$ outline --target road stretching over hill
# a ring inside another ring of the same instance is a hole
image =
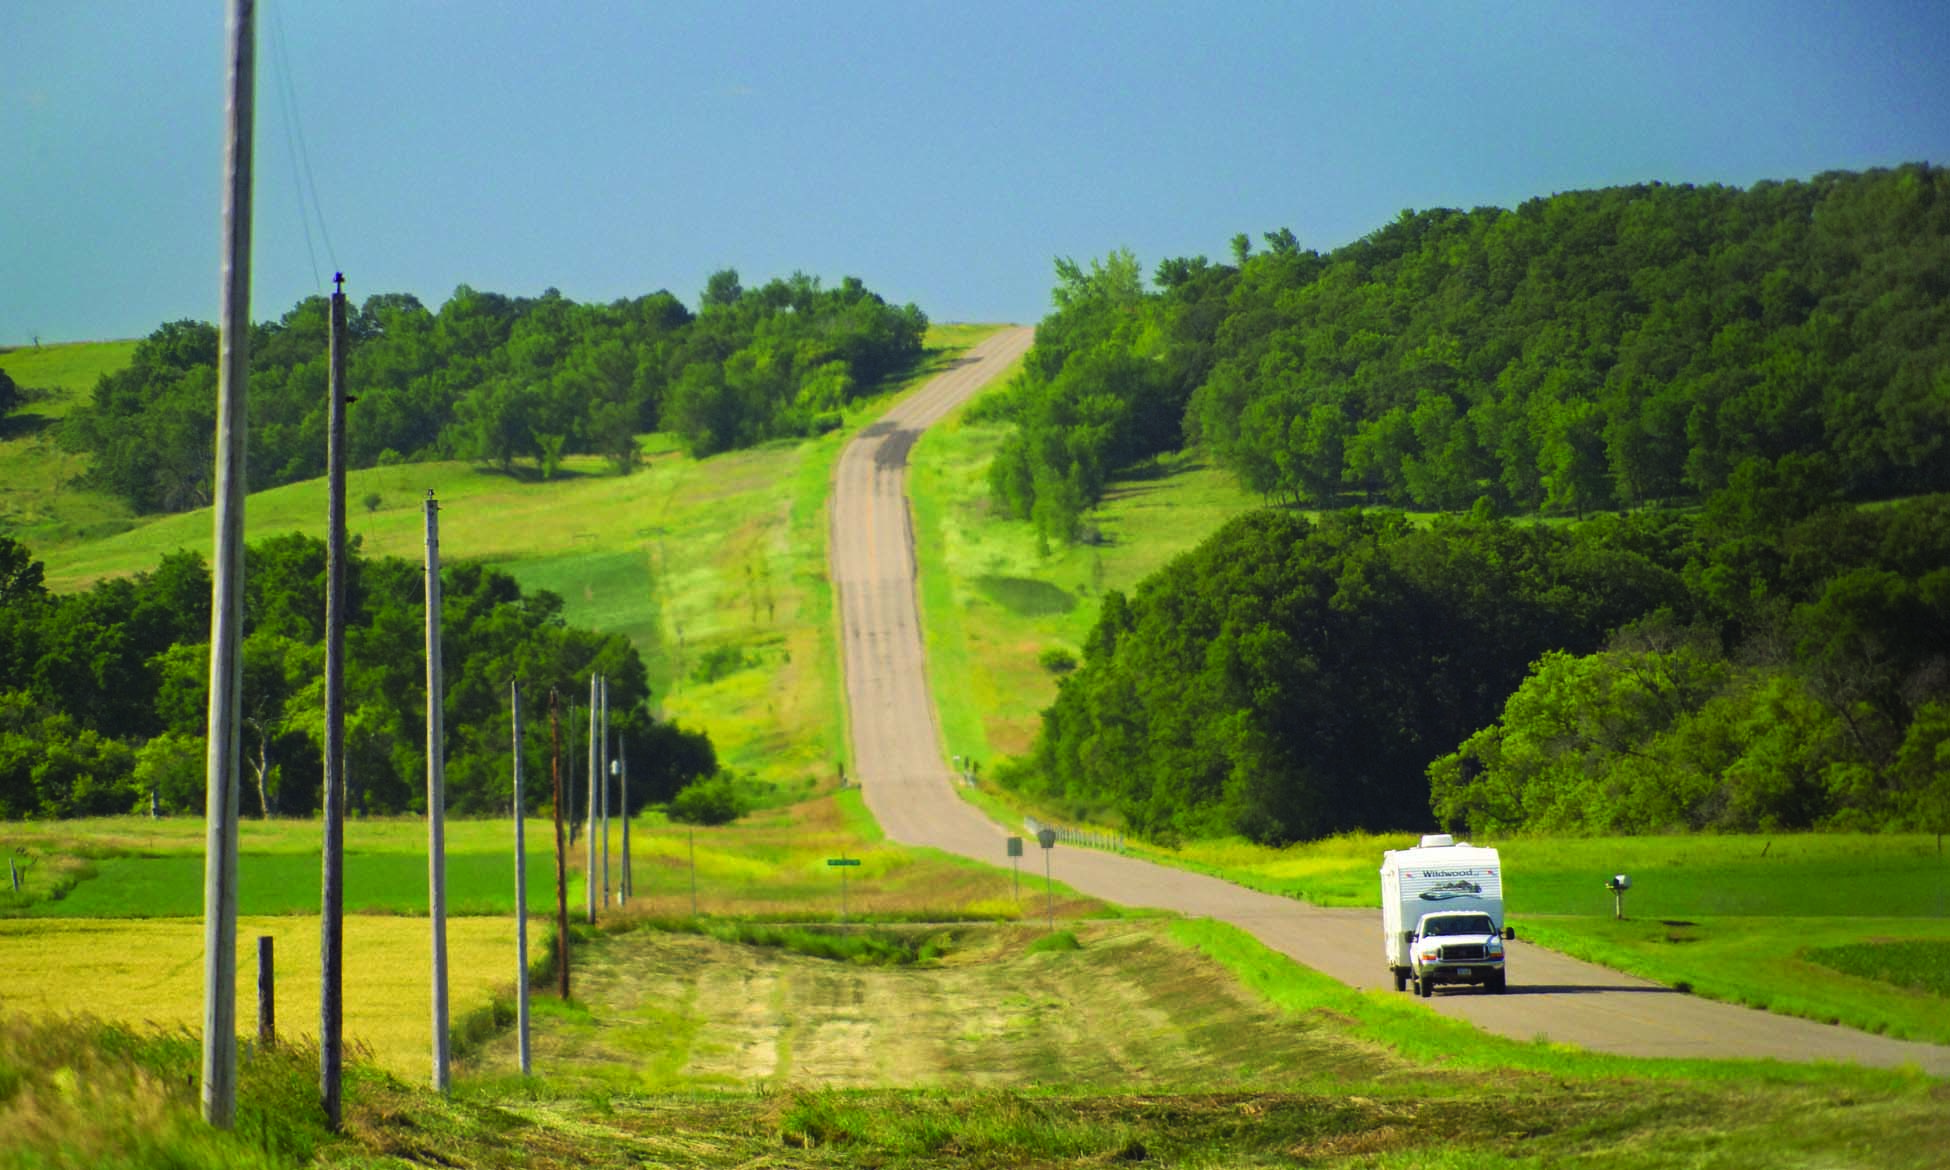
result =
[[[854,439],[840,456],[832,497],[830,570],[840,598],[845,675],[856,774],[868,806],[892,839],[1006,866],[1005,838],[1023,831],[997,825],[955,794],[930,696],[919,616],[913,529],[905,493],[907,457],[922,432],[1010,365],[1030,345],[1034,330],[1019,327],[993,335]],[[1466,989],[1439,989],[1428,1003],[1435,1010],[1516,1039],[1546,1038],[1599,1051],[1634,1056],[1846,1061],[1879,1066],[1917,1065],[1936,1075],[1950,1076],[1950,1048],[1902,1041],[1702,999],[1518,942],[1510,950],[1510,991],[1498,997]],[[1231,922],[1301,963],[1363,990],[1393,986],[1383,963],[1378,911],[1323,908],[1250,890],[1221,880],[1110,853],[1058,845],[1051,859],[1055,877],[1081,893],[1124,905],[1162,908]]]

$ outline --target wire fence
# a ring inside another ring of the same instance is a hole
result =
[[[1126,852],[1126,841],[1122,834],[1080,829],[1042,822],[1036,818],[1025,816],[1024,824],[1029,836],[1033,838],[1046,828],[1055,832],[1058,843],[1121,853]]]

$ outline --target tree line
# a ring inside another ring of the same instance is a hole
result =
[[[1290,230],[1267,233],[1263,250],[1236,236],[1229,265],[1194,256],[1160,262],[1150,287],[1129,251],[1083,266],[1059,260],[1053,307],[1017,380],[983,409],[1017,425],[990,471],[996,501],[1055,540],[1069,538],[1113,471],[1191,444],[1269,501],[1460,511],[1484,500],[1495,511],[1581,515],[1595,510],[1704,500],[1748,462],[1814,461],[1845,498],[1868,499],[1950,489],[1950,172],[1926,164],[1737,187],[1656,184],[1562,193],[1507,209],[1409,211],[1357,242],[1324,254],[1303,248]]]
[[[1713,546],[1690,576],[1696,598],[1688,621],[1667,610],[1621,628],[1596,654],[1550,651],[1539,658],[1493,720],[1429,766],[1433,812],[1444,824],[1484,831],[1523,829],[1575,833],[1806,828],[1950,830],[1950,496],[1933,496],[1879,511],[1828,507],[1789,523],[1795,512],[1734,516],[1718,507],[1698,526]]]
[[[0,818],[61,817],[148,811],[153,799],[163,812],[199,815],[204,807],[210,576],[202,556],[188,551],[166,556],[154,569],[64,596],[45,590],[41,564],[19,543],[0,536]],[[708,737],[650,717],[644,665],[627,639],[569,627],[554,593],[524,594],[512,577],[490,568],[459,563],[442,568],[445,757],[447,806],[460,814],[505,814],[511,800],[509,681],[523,679],[532,729],[536,702],[558,687],[566,705],[585,694],[591,672],[609,678],[613,729],[627,743],[633,803],[660,802],[717,767]],[[262,815],[307,815],[319,807],[322,788],[324,542],[294,534],[267,539],[247,548],[242,655],[244,808]],[[350,809],[372,814],[425,812],[424,569],[409,560],[358,556],[356,545],[347,563],[346,766]],[[524,765],[529,776],[549,775],[544,739],[530,735]],[[527,792],[537,811],[547,808],[547,786],[530,784]],[[579,731],[565,724],[568,756]]]
[[[916,305],[892,306],[851,276],[832,289],[804,273],[747,290],[729,268],[711,276],[695,314],[667,291],[607,304],[577,304],[552,289],[537,298],[513,298],[461,285],[436,313],[409,294],[383,293],[368,297],[348,319],[348,459],[353,468],[437,459],[474,459],[507,471],[526,459],[548,477],[566,454],[598,454],[626,473],[638,462],[638,433],[672,431],[698,456],[830,426],[847,403],[913,363],[920,353],[928,318]],[[217,332],[207,322],[181,321],[164,324],[138,345],[128,368],[105,376],[58,431],[64,446],[91,455],[88,481],[146,512],[187,510],[209,503],[213,462]],[[251,330],[248,461],[254,490],[323,474],[329,303],[315,296]]]
[[[1109,592],[1078,669],[1062,680],[1032,754],[999,770],[1003,783],[1083,815],[1110,816],[1155,839],[1236,834],[1275,844],[1357,828],[1392,830],[1438,821],[1455,829],[1609,832],[1779,828],[1950,828],[1950,496],[1935,495],[1875,509],[1835,504],[1799,476],[1748,465],[1704,512],[1647,511],[1562,525],[1512,522],[1485,507],[1418,526],[1399,512],[1349,508],[1313,520],[1284,509],[1244,515],[1125,595]]]

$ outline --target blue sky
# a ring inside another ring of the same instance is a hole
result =
[[[1439,4],[1253,3],[503,3],[486,0],[261,2],[253,315],[276,318],[344,268],[352,296],[408,290],[436,308],[459,283],[520,296],[554,286],[575,300],[607,300],[667,288],[692,304],[713,269],[736,266],[748,285],[801,269],[833,282],[848,274],[941,320],[1037,320],[1047,309],[1052,259],[1133,248],[1148,269],[1166,255],[1226,255],[1231,234],[1288,226],[1323,251],[1360,237],[1409,207],[1511,205],[1538,194],[1648,180],[1736,184],[1920,160],[1950,164],[1950,3]],[[215,0],[4,0],[0,28],[0,344],[144,335],[166,319],[216,316],[223,25]],[[324,223],[305,244],[293,125],[299,127]]]

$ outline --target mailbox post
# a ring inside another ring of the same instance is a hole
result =
[[[1628,875],[1618,874],[1613,877],[1606,883],[1606,887],[1614,893],[1615,911],[1615,920],[1623,920],[1623,892],[1631,887],[1631,881]]]
[[[1023,839],[1016,836],[1010,836],[1006,841],[1007,855],[1012,861],[1012,880],[1013,900],[1020,904],[1019,861],[1023,854]]]

